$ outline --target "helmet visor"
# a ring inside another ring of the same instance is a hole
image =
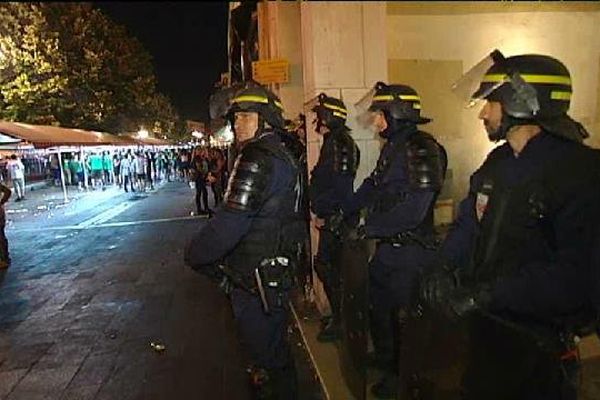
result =
[[[359,125],[364,129],[369,129],[372,125],[375,113],[370,109],[375,97],[376,92],[376,88],[374,87],[366,93],[359,101],[354,104],[357,114],[356,118]]]
[[[492,53],[479,62],[463,75],[452,85],[451,90],[468,109],[474,106],[481,100],[484,99],[496,89],[507,81],[504,79],[500,79],[495,82],[486,82],[486,73],[495,63]]]
[[[209,110],[211,119],[215,119],[220,118],[225,116],[230,108],[231,102],[234,96],[240,88],[239,86],[235,86],[219,90],[212,95],[211,96],[209,102]]]

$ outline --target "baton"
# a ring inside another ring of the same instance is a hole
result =
[[[268,304],[266,297],[266,295],[262,281],[258,268],[255,268],[255,278],[257,283],[257,287],[265,313],[269,313],[270,312]]]

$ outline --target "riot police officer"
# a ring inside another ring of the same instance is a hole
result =
[[[385,141],[375,168],[369,177],[365,179],[353,197],[348,208],[349,213],[365,207],[367,211],[363,229],[365,237],[377,239],[377,246],[369,267],[370,322],[376,360],[386,373],[383,379],[370,389],[375,396],[385,398],[394,397],[397,390],[397,362],[402,325],[399,315],[408,305],[415,281],[423,267],[429,263],[434,253],[435,240],[433,225],[433,213],[435,202],[443,184],[447,163],[445,150],[430,134],[420,130],[418,125],[427,123],[431,120],[421,116],[421,99],[414,89],[405,85],[389,85],[379,82],[357,105],[358,110],[367,109],[358,117],[377,132]]]
[[[350,135],[350,130],[345,124],[347,117],[347,109],[342,101],[322,93],[308,103],[308,107],[316,114],[316,132],[323,136],[323,142],[317,163],[311,172],[309,191],[312,211],[320,221],[319,226],[320,230],[318,249],[314,262],[314,267],[318,277],[322,281],[331,309],[331,314],[318,336],[318,341],[325,342],[336,340],[339,336],[340,298],[340,277],[339,264],[335,258],[340,246],[340,224],[343,211],[353,194],[353,184],[359,164],[360,151]]]
[[[304,238],[298,237],[296,226],[299,216],[299,200],[302,190],[298,160],[283,143],[284,123],[281,102],[273,93],[260,86],[251,85],[238,92],[233,98],[228,117],[232,123],[238,149],[238,155],[229,180],[223,203],[209,222],[192,238],[185,251],[185,262],[194,269],[212,277],[227,289],[231,299],[234,315],[239,324],[241,337],[251,362],[251,383],[259,398],[278,399],[294,399],[296,395],[296,377],[294,364],[287,338],[288,303],[287,296],[294,278],[293,269],[296,253]]]
[[[422,303],[465,325],[468,331],[469,357],[461,388],[465,399],[484,399],[570,400],[576,398],[576,372],[578,363],[574,337],[582,326],[588,323],[589,305],[586,300],[587,274],[595,227],[598,223],[598,155],[581,143],[587,134],[584,128],[567,115],[572,93],[572,83],[568,69],[557,59],[543,55],[522,55],[505,58],[497,49],[463,77],[455,86],[457,93],[471,93],[471,100],[486,100],[479,115],[491,140],[504,142],[489,154],[483,164],[471,177],[469,195],[461,203],[458,217],[441,250],[442,264],[424,278],[420,289]]]

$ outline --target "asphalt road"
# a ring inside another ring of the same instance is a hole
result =
[[[185,183],[173,182],[145,195],[118,192],[115,188],[96,192],[65,205],[40,206],[31,199],[29,207],[36,211],[10,212],[7,233],[10,244],[12,266],[0,275],[0,399],[14,400],[61,399],[120,399],[247,399],[245,364],[235,334],[235,326],[228,301],[212,284],[182,264],[183,244],[205,219],[189,215],[194,210],[193,193]],[[18,206],[27,209],[25,201]]]

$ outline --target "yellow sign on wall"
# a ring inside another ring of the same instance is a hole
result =
[[[264,60],[252,62],[252,74],[254,80],[261,84],[281,83],[285,83],[289,82],[289,62],[285,59],[274,59],[272,60]]]

